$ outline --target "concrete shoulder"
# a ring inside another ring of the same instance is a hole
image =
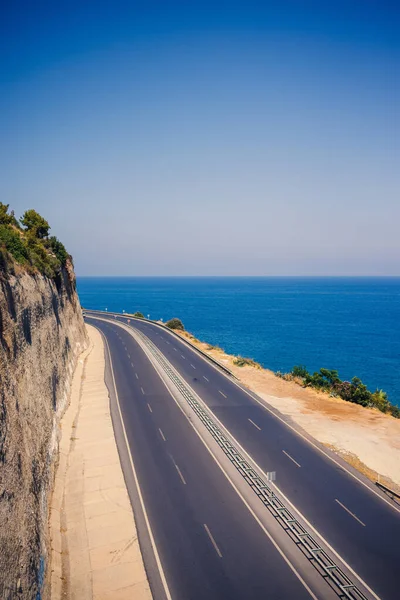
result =
[[[61,424],[62,436],[60,445],[59,462],[51,507],[50,528],[52,541],[51,598],[55,600],[126,600],[150,600],[152,596],[142,560],[134,518],[121,467],[110,414],[109,394],[104,379],[105,365],[103,340],[100,333],[93,327],[87,326],[91,347],[82,355],[74,375],[70,403]]]

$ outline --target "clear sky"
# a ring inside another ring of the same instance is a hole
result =
[[[400,274],[400,208],[399,127],[400,4],[382,0],[180,1],[13,1],[2,4],[0,19],[0,198],[20,213],[34,207],[48,219],[53,230],[74,256],[76,271],[82,275],[337,275]]]

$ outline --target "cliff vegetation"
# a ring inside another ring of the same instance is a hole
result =
[[[0,202],[0,261],[13,270],[16,264],[24,268],[31,274],[38,272],[50,278],[55,278],[66,264],[67,260],[71,259],[62,243],[54,236],[49,236],[50,225],[42,216],[33,209],[27,210],[18,221],[15,216],[13,211],[9,212],[9,205]]]
[[[72,375],[79,355],[86,345],[86,333],[76,288],[72,259],[57,238],[49,235],[50,225],[34,210],[27,210],[18,222],[7,205],[0,203],[0,548],[0,598],[13,598],[47,600],[50,596],[48,582],[50,541],[47,528],[49,499],[52,487],[59,435],[59,421],[67,405]]]

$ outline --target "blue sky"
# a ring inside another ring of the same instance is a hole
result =
[[[400,275],[399,65],[400,61],[400,12],[395,3],[366,0],[246,2],[168,2],[119,2],[15,2],[0,10],[0,123],[1,199],[14,207],[18,215],[32,206],[49,219],[53,231],[73,253],[77,274],[159,275]]]

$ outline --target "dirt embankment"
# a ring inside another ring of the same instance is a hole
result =
[[[49,545],[47,530],[48,508],[48,493],[53,482],[55,452],[57,445],[59,420],[66,406],[72,374],[79,354],[85,346],[87,341],[81,310],[75,287],[75,277],[71,263],[67,264],[53,280],[39,274],[32,275],[17,267],[9,272],[5,264],[0,264],[0,549],[0,598],[47,598],[46,588]]]
[[[376,409],[366,408],[309,388],[304,388],[291,381],[286,381],[276,376],[272,371],[251,366],[240,367],[234,364],[235,356],[229,355],[222,350],[199,341],[189,334],[178,332],[196,346],[229,368],[242,383],[255,392],[269,404],[303,428],[307,433],[339,454],[352,465],[374,481],[379,480],[400,493],[400,420],[382,413]]]

